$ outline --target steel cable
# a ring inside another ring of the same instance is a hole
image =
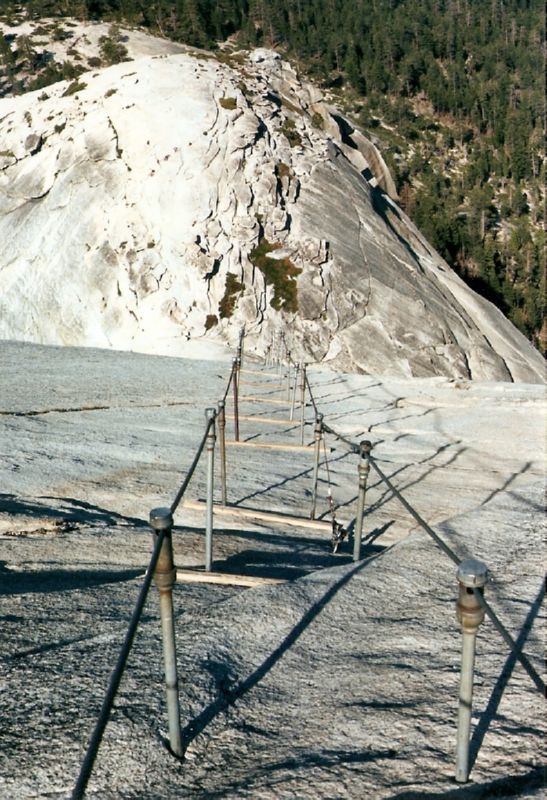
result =
[[[225,402],[227,398],[233,379],[236,366],[237,365],[233,364],[229,379],[224,393],[223,400]]]
[[[474,590],[475,596],[494,626],[526,671],[540,692],[546,696],[546,685],[539,674],[526,655],[517,646],[515,641],[480,591]],[[462,561],[457,555],[409,503],[384,473],[371,454],[370,461],[378,475],[420,526],[436,543],[447,556],[458,566]],[[327,432],[346,444],[352,452],[358,454],[360,450],[359,445],[339,433],[323,422],[323,429]],[[311,388],[308,381],[308,389],[312,398]]]
[[[167,531],[163,530],[158,534],[144,580],[138,596],[124,641],[115,667],[111,675],[108,687],[102,705],[100,713],[89,743],[72,796],[72,800],[80,800],[83,796],[92,771],[97,754],[123,674],[147,597],[150,586],[160,553],[161,547]]]
[[[215,419],[213,416],[207,423],[204,435],[195,456],[189,471],[186,476],[170,508],[171,514],[174,514],[185,492],[197,466],[206,443],[208,433],[212,425],[214,425]]]
[[[306,371],[305,376],[305,380],[308,390],[309,395],[311,400],[314,411],[316,417],[318,413],[318,409],[315,401],[313,395],[309,381],[308,376]]]

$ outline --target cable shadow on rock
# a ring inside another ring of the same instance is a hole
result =
[[[539,591],[534,601],[531,605],[528,613],[516,640],[516,648],[512,650],[507,658],[493,689],[486,707],[482,713],[471,738],[469,754],[469,768],[472,769],[475,763],[489,727],[496,714],[503,695],[518,659],[518,654],[522,652],[529,634],[541,608],[545,595],[545,581],[542,581]]]
[[[476,784],[471,783],[464,786],[460,786],[439,791],[430,792],[422,788],[415,790],[408,790],[387,796],[384,800],[480,800],[487,798],[504,797],[502,798],[519,797],[523,791],[531,791],[544,786],[545,776],[545,766],[541,766],[519,775],[507,775],[501,778]]]
[[[506,490],[508,486],[516,480],[519,475],[522,475],[530,470],[533,465],[533,463],[527,460],[520,470],[511,474],[502,485],[491,492],[481,504],[481,506],[485,506],[497,495],[501,493]]]
[[[441,464],[433,464],[418,477],[401,486],[396,487],[398,491],[402,493],[406,490],[417,485],[426,479],[429,475],[454,463],[468,448],[462,447],[457,450],[447,461]],[[450,448],[460,444],[459,439],[458,441],[441,445],[430,455],[418,461],[406,464],[393,471],[387,478],[392,481],[394,477],[411,468],[426,464]],[[381,493],[379,498],[375,501],[367,505],[366,514],[370,514],[378,510],[392,500],[394,496],[392,490],[386,486],[385,490]],[[368,489],[377,489],[383,485],[383,479],[380,477],[375,481],[370,483]],[[356,502],[358,496],[354,496],[350,500],[337,504],[337,508],[344,508]]]
[[[120,523],[139,528],[148,528],[148,522],[136,517],[131,517],[84,501],[69,497],[45,496],[39,496],[35,501],[29,501],[12,494],[0,494],[0,513],[43,519],[48,516],[53,520],[60,520],[87,525],[115,526]],[[39,500],[54,501],[58,505],[42,505]],[[60,504],[65,504],[69,508],[62,508]]]
[[[396,488],[401,494],[407,490],[423,482],[426,478],[439,469],[443,469],[454,463],[467,449],[466,447],[461,447],[445,462],[441,464],[433,464],[418,477]],[[397,475],[410,468],[426,464],[437,456],[443,451],[458,444],[460,441],[440,446],[432,455],[418,461],[413,462],[402,467],[387,476],[390,481]],[[375,503],[370,506],[371,511],[379,509],[393,498],[393,492],[388,486],[379,498]],[[372,486],[376,487],[384,482],[380,477],[379,480]]]
[[[525,496],[521,493],[514,490],[507,492],[513,499],[519,503],[523,504],[535,511],[545,514],[546,509],[544,503],[535,501]]]
[[[44,499],[60,501],[75,509],[71,512],[74,516],[74,520],[90,525],[96,524],[109,525],[116,525],[119,523],[132,526],[132,527],[149,529],[149,522],[138,517],[128,516],[103,507],[70,497],[58,497],[42,496]],[[65,511],[61,513],[65,516]]]
[[[224,560],[216,560],[213,565],[214,570],[227,574],[244,574],[249,576],[268,577],[289,580],[293,580],[315,571],[332,567],[345,565],[351,561],[351,554],[335,554],[326,550],[322,553],[312,553],[301,550],[297,553],[283,552],[269,552],[248,549],[228,557]],[[383,548],[376,547],[376,551],[380,552]]]
[[[282,487],[300,478],[311,475],[313,472],[313,465],[289,477],[285,478],[280,481],[271,484],[263,488],[242,497],[232,504],[236,507],[242,503],[253,498],[264,495],[269,491]],[[353,453],[349,451],[333,458],[329,458],[329,464],[346,458]]]
[[[143,569],[108,570],[103,569],[93,570],[89,569],[77,570],[71,570],[57,569],[33,571],[13,571],[4,567],[5,562],[0,562],[0,571],[2,579],[0,586],[0,596],[36,593],[41,594],[79,590],[83,590],[103,585],[129,581],[143,575]]]
[[[244,788],[246,796],[250,787],[256,790],[263,788],[271,789],[287,780],[287,776],[283,774],[275,777],[276,772],[286,772],[293,776],[295,772],[312,769],[322,768],[328,771],[348,765],[354,765],[365,764],[377,761],[392,760],[398,755],[394,749],[379,750],[339,750],[299,751],[294,755],[279,761],[264,764],[253,771],[248,771],[244,778],[233,780],[223,784],[221,788],[203,790],[194,797],[212,800],[229,796],[239,796],[232,793]]]
[[[87,642],[95,646],[97,642],[97,635],[94,634],[90,635],[81,636],[44,644],[24,650],[17,651],[4,657],[6,661],[15,661],[21,658],[26,658],[30,656],[40,655],[57,650],[63,649],[75,644],[83,644]]]
[[[185,727],[180,733],[185,751],[192,741],[219,715],[233,705],[260,682],[294,644],[324,608],[346,584],[373,559],[369,559],[359,563],[348,571],[326,591],[320,599],[316,600],[275,650],[245,679],[233,688],[224,692],[206,707],[192,720]]]

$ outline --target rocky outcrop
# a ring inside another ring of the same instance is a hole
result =
[[[269,50],[218,58],[200,53],[151,56],[82,75],[76,83],[58,83],[42,91],[0,101],[0,238],[3,244],[0,265],[0,337],[47,343],[96,346],[185,355],[197,338],[233,343],[244,323],[248,335],[247,348],[263,355],[274,333],[283,332],[296,358],[331,361],[337,368],[403,375],[541,381],[544,361],[494,306],[478,298],[449,269],[394,203],[395,189],[380,154],[284,62]]]

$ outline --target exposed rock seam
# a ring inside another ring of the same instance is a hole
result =
[[[118,406],[99,405],[97,406],[90,406],[63,408],[53,408],[36,411],[28,411],[24,412],[12,411],[0,411],[0,416],[28,417],[46,415],[52,413],[75,413],[92,411],[113,410],[120,410],[124,407]],[[162,408],[168,406],[188,406],[189,402],[174,401],[154,404],[139,404],[131,405],[130,409],[149,408]]]

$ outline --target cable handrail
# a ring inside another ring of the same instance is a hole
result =
[[[234,376],[235,371],[237,367],[236,363],[233,363],[229,378],[227,384],[222,400],[225,402],[227,398],[230,389]]]
[[[517,644],[482,594],[479,590],[474,589],[475,596],[494,626],[521,664],[540,692],[546,696],[546,684],[524,652],[518,648]],[[374,456],[369,454],[370,462],[380,478],[388,487],[393,494],[406,509],[423,530],[431,537],[440,548],[458,567],[462,561],[452,549],[433,529],[403,496],[378,465]],[[354,454],[360,454],[360,445],[352,441],[347,437],[340,434],[323,421],[322,426],[323,430],[346,444]],[[310,395],[313,403],[313,397],[310,389]]]
[[[126,665],[147,598],[150,586],[158,560],[163,542],[167,531],[162,531],[157,537],[145,576],[130,621],[116,664],[111,674],[108,686],[95,727],[91,736],[85,756],[81,766],[79,775],[72,794],[72,800],[79,800],[84,796],[85,790],[93,769],[97,754]]]
[[[313,395],[308,376],[306,371],[305,373],[305,380],[308,390],[309,395],[311,400],[314,411],[315,416],[317,417],[318,412],[318,408],[314,398]]]
[[[196,452],[193,462],[170,507],[171,514],[174,514],[183,497],[198,464],[206,443],[207,437],[212,426],[214,425],[215,421],[214,416],[212,419],[208,420],[203,437]]]
[[[96,724],[93,730],[72,795],[72,800],[81,800],[84,796],[96,759],[102,739],[119,687],[148,595],[150,586],[156,570],[163,544],[171,528],[162,529],[155,528],[156,535],[152,554],[144,578],[115,667],[112,671]],[[206,427],[189,470],[176,494],[171,506],[167,509],[156,509],[170,514],[172,526],[172,516],[179,505],[198,465],[211,430],[215,425],[216,415],[213,408],[213,414],[208,417]],[[234,360],[224,395],[223,402],[225,401],[237,371],[239,364],[239,359]]]

